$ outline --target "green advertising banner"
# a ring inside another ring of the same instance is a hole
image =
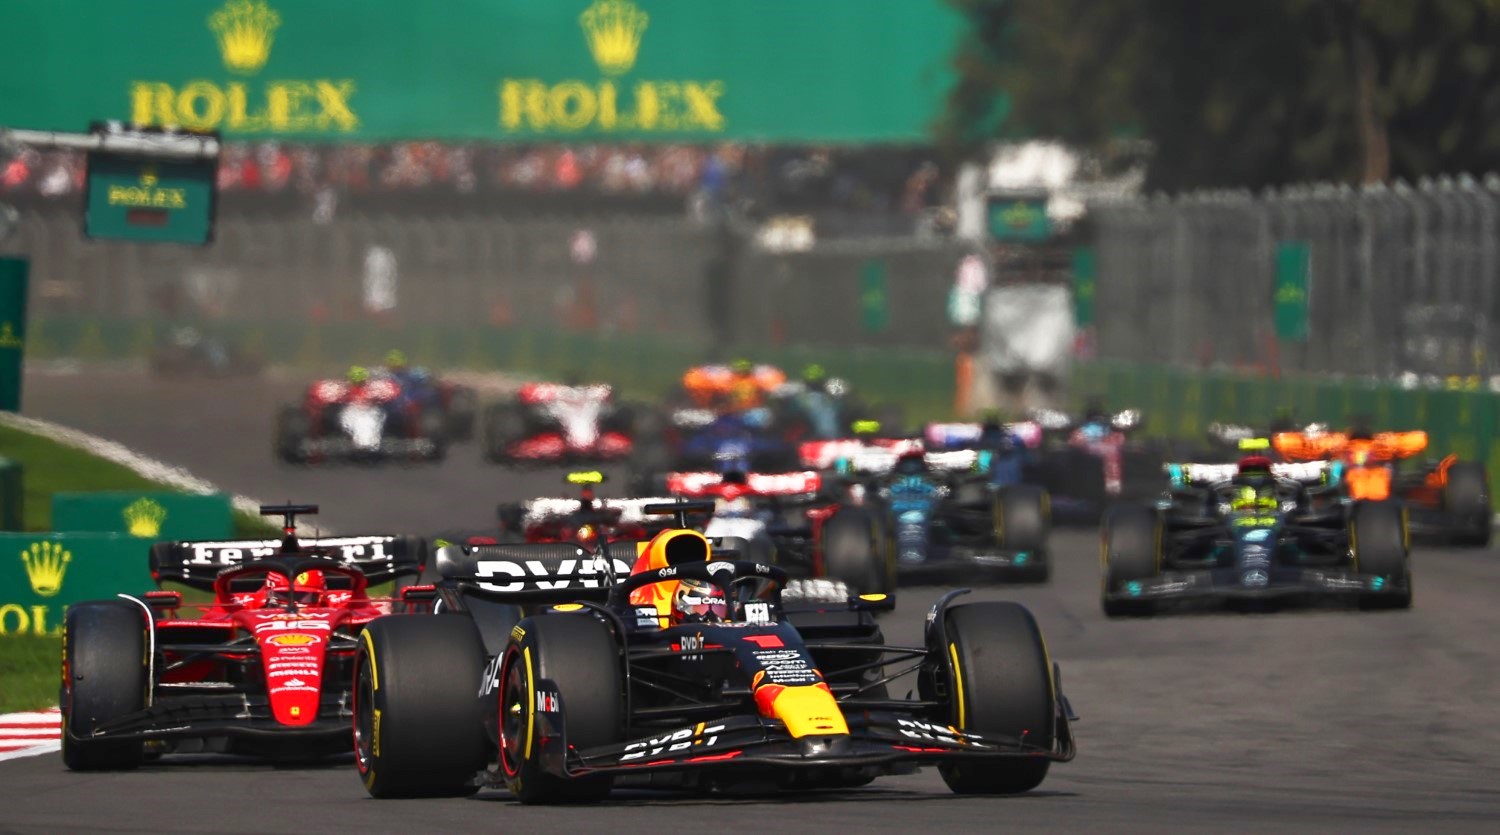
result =
[[[176,493],[147,493],[102,491],[86,493],[55,493],[52,502],[52,526],[54,530],[66,532],[116,532],[150,540],[219,539],[229,538],[233,531],[232,506],[226,494],[197,495]]]
[[[21,404],[22,372],[25,340],[27,329],[28,263],[25,259],[0,257],[0,411],[19,411]]]
[[[1076,327],[1083,328],[1091,326],[1094,321],[1094,305],[1096,294],[1097,276],[1095,250],[1091,247],[1077,247],[1073,254],[1073,293]]]
[[[1275,332],[1278,339],[1289,342],[1306,341],[1309,333],[1309,287],[1310,255],[1308,245],[1300,242],[1279,243],[1276,252],[1276,267],[1274,301]]]
[[[862,324],[865,331],[873,333],[885,332],[889,325],[889,299],[887,287],[887,265],[882,259],[871,259],[864,264],[861,274],[861,287],[860,304],[862,316]]]
[[[166,161],[142,157],[94,152],[89,154],[85,206],[85,234],[92,238],[108,238],[135,241],[205,245],[212,239],[216,194],[217,161]]]
[[[995,241],[1031,243],[1045,241],[1051,236],[1051,226],[1047,211],[1048,197],[1044,194],[1032,195],[992,195],[988,198],[987,207],[988,226],[990,237]]]
[[[25,635],[60,635],[65,607],[84,600],[113,598],[118,592],[139,594],[153,587],[148,565],[149,542],[119,534],[97,534],[0,533],[0,638]]]
[[[964,19],[946,0],[851,0],[720,2],[673,0],[446,0],[438,6],[407,0],[158,0],[125,4],[103,0],[10,0],[0,6],[0,30],[11,34],[0,56],[0,123],[9,127],[77,131],[100,118],[222,132],[228,138],[280,137],[374,141],[417,138],[508,140],[561,139],[911,142],[927,139],[953,77],[949,65]]]

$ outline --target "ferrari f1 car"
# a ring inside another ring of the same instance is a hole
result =
[[[294,514],[315,512],[315,506],[262,507],[262,512],[288,516],[286,540],[160,542],[149,549],[153,577],[214,593],[211,604],[184,604],[181,592],[163,590],[75,604],[67,609],[62,665],[63,761],[73,770],[126,769],[137,767],[147,753],[206,752],[306,758],[347,751],[350,744],[352,663],[358,631],[373,619],[414,605],[401,596],[421,571],[426,546],[412,537],[366,536],[299,541],[291,531]],[[366,585],[394,579],[398,590],[396,599],[370,599]]]
[[[483,426],[484,454],[490,462],[517,465],[615,461],[628,457],[633,450],[638,410],[615,402],[611,386],[601,384],[572,386],[548,383],[532,383],[521,386],[514,399],[490,405],[484,412]]]
[[[362,369],[355,369],[347,379],[326,379],[310,384],[300,406],[286,406],[277,417],[273,445],[277,458],[288,463],[303,464],[338,460],[371,462],[389,460],[442,460],[453,437],[450,415],[426,397],[415,396],[414,390],[394,375],[372,375]]]
[[[1069,710],[1033,616],[1017,603],[953,603],[964,591],[949,592],[933,606],[921,646],[888,646],[873,616],[888,601],[876,594],[821,608],[799,609],[780,600],[788,575],[777,566],[741,560],[695,531],[674,528],[638,545],[605,544],[599,552],[557,545],[446,546],[436,556],[441,617],[379,619],[365,627],[355,667],[356,764],[366,788],[375,798],[467,795],[487,786],[508,787],[524,804],[602,800],[616,785],[708,791],[720,787],[855,787],[882,775],[935,764],[951,790],[968,795],[1026,792],[1042,783],[1052,763],[1074,757]],[[910,672],[918,677],[916,698],[892,699],[887,683]]]
[[[1373,433],[1359,430],[1348,432],[1288,432],[1272,435],[1273,448],[1288,460],[1329,460],[1331,476],[1352,500],[1400,500],[1408,510],[1413,534],[1451,543],[1486,548],[1491,538],[1493,510],[1486,469],[1480,462],[1458,460],[1456,455],[1402,465],[1428,449],[1428,433],[1419,431]]]
[[[1346,597],[1366,608],[1407,608],[1412,600],[1405,510],[1396,502],[1351,500],[1326,479],[1327,462],[1275,464],[1263,456],[1248,456],[1236,464],[1169,464],[1170,489],[1155,506],[1119,506],[1108,519],[1103,532],[1103,609],[1110,616],[1152,614],[1162,603],[1185,599],[1256,600],[1271,598]]]

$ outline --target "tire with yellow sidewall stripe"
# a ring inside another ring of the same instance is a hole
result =
[[[586,613],[549,613],[522,619],[511,632],[500,668],[500,770],[513,793],[525,804],[593,802],[605,798],[613,787],[609,777],[570,779],[551,774],[543,768],[538,712],[539,702],[554,694],[560,701],[562,724],[568,747],[579,750],[622,742],[625,720],[621,648],[609,625]],[[543,679],[556,686],[556,694],[541,693]]]
[[[486,748],[478,697],[484,662],[483,647],[471,620],[457,615],[417,616],[396,615],[377,619],[363,629],[354,670],[354,723],[356,763],[365,788],[374,798],[467,796],[479,790],[474,778],[485,767]]]
[[[1051,760],[1042,755],[1052,750],[1056,737],[1057,698],[1051,663],[1038,625],[1027,608],[1013,602],[980,602],[951,607],[945,612],[947,646],[940,649],[949,657],[948,699],[950,703],[949,722],[960,731],[998,739],[1020,740],[1037,751],[1037,756],[944,764],[938,768],[946,784],[957,794],[1012,794],[1032,790],[1045,779]]]

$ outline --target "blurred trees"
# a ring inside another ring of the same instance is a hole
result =
[[[1099,149],[1120,138],[1142,138],[1154,144],[1149,185],[1164,189],[1267,185],[1314,180],[1366,182],[1500,168],[1500,0],[951,0],[973,23],[956,59],[959,78],[940,128],[941,139],[959,150],[974,150],[989,139],[1041,135]]]

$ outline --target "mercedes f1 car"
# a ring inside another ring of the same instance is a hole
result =
[[[612,387],[602,384],[573,386],[548,383],[532,383],[521,386],[514,399],[490,405],[484,412],[483,427],[484,452],[488,461],[505,464],[548,464],[615,461],[627,458],[633,452],[638,410],[615,402]]]
[[[358,631],[375,618],[414,606],[430,609],[430,602],[413,603],[402,596],[423,568],[425,543],[412,537],[368,536],[297,540],[292,519],[296,514],[316,512],[315,506],[267,506],[261,512],[287,515],[287,538],[282,541],[197,541],[157,543],[150,548],[151,571],[159,583],[171,581],[214,593],[211,604],[185,604],[179,591],[163,590],[71,605],[66,616],[60,697],[64,763],[73,770],[129,769],[138,766],[146,754],[207,752],[309,758],[347,751],[350,745],[352,664]],[[396,599],[369,598],[367,584],[395,579],[398,589]]]
[[[308,388],[300,406],[287,406],[278,414],[273,443],[276,456],[286,463],[303,464],[340,460],[370,462],[390,460],[443,460],[452,437],[449,414],[422,397],[418,397],[394,375],[373,375],[358,369],[346,379],[327,379],[314,382]]]
[[[1408,508],[1413,535],[1460,545],[1487,547],[1491,538],[1493,510],[1486,469],[1480,462],[1459,460],[1455,455],[1403,465],[1428,449],[1428,433],[1419,431],[1372,433],[1358,430],[1350,432],[1287,432],[1274,434],[1271,439],[1274,449],[1289,461],[1329,460],[1331,479],[1341,484],[1350,499],[1381,501],[1396,498]]]
[[[1406,608],[1412,602],[1406,514],[1398,502],[1349,500],[1335,483],[1328,483],[1326,462],[1275,464],[1263,456],[1248,456],[1237,464],[1169,464],[1170,490],[1153,506],[1117,506],[1103,530],[1103,609],[1110,616],[1151,614],[1168,601],[1198,599],[1254,601],[1271,598],[1346,597],[1366,608]]]
[[[797,608],[780,599],[788,575],[777,566],[741,560],[695,531],[674,528],[638,545],[602,544],[599,551],[556,545],[446,546],[436,553],[440,617],[381,618],[365,626],[355,667],[356,764],[366,790],[375,798],[468,795],[485,786],[508,787],[524,804],[602,800],[617,785],[706,791],[726,787],[855,787],[883,775],[935,764],[951,790],[964,795],[1026,792],[1042,783],[1052,763],[1074,757],[1069,710],[1034,617],[1018,603],[954,603],[964,590],[948,593],[933,606],[921,646],[888,646],[873,615],[889,601],[875,594],[817,608]],[[913,672],[919,681],[915,698],[890,698],[888,682]]]

